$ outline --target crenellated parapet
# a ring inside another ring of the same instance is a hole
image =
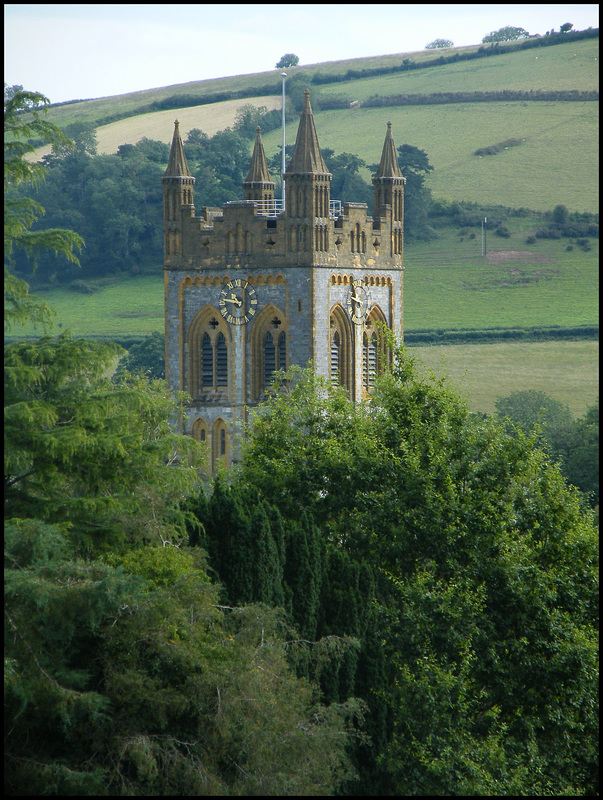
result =
[[[243,185],[245,200],[228,202],[221,208],[203,208],[196,217],[193,202],[193,178],[188,169],[176,121],[169,165],[163,178],[164,188],[165,265],[169,269],[189,268],[198,269],[211,268],[225,258],[232,258],[242,267],[259,256],[268,263],[305,266],[316,263],[395,268],[402,265],[403,243],[403,197],[405,180],[399,169],[390,123],[388,127],[379,167],[374,179],[374,202],[371,217],[366,204],[347,202],[334,214],[330,196],[330,176],[320,152],[308,92],[306,91],[294,153],[286,172],[286,202],[283,210],[273,196],[275,185],[270,176],[259,128],[257,132],[249,173]]]

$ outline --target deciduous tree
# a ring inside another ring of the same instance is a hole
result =
[[[410,239],[426,239],[434,235],[428,223],[428,218],[431,202],[431,192],[425,185],[425,177],[434,169],[425,151],[412,145],[405,144],[398,147],[398,159],[400,168],[406,180],[405,193],[404,233]]]
[[[446,48],[454,46],[454,44],[450,39],[445,39],[439,38],[441,39],[436,39],[431,42],[425,46],[425,49],[439,49]]]
[[[298,56],[293,53],[287,53],[281,57],[279,61],[276,63],[275,68],[278,69],[284,68],[293,67],[298,65],[300,60]]]
[[[510,26],[505,26],[487,35],[482,39],[482,43],[492,43],[508,41],[513,41],[529,37],[530,34],[523,28]]]

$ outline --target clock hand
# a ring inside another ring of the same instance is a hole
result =
[[[242,306],[242,300],[241,300],[235,297],[237,296],[232,295],[231,298],[224,298],[224,302],[234,303],[238,306]]]

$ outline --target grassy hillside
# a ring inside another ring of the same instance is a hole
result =
[[[515,52],[466,61],[310,87],[321,147],[356,153],[370,165],[378,161],[387,120],[392,121],[396,144],[409,143],[426,151],[434,168],[427,182],[436,197],[543,210],[562,204],[575,211],[598,212],[598,102],[521,101],[398,106],[320,111],[320,102],[335,97],[365,102],[371,97],[441,92],[496,91],[598,91],[598,38]],[[132,112],[169,97],[204,96],[227,91],[246,91],[273,86],[275,94],[140,114],[98,128],[100,152],[114,152],[121,143],[134,143],[144,136],[168,142],[171,138],[173,118],[179,117],[183,133],[195,126],[210,134],[233,123],[238,108],[248,102],[273,108],[280,105],[280,71],[275,71],[203,81],[53,107],[49,119],[63,125],[76,120],[94,120],[116,114]],[[290,68],[289,77],[301,74],[310,80],[314,74],[341,75],[347,71],[399,65],[404,59],[428,64],[441,56],[442,51],[424,51]],[[511,138],[523,140],[521,145],[492,156],[477,157],[473,151]],[[267,155],[276,153],[281,143],[281,131],[274,131],[263,137]],[[298,121],[297,114],[290,114],[286,141],[294,142]],[[449,48],[445,53],[471,53],[475,48]]]
[[[77,121],[96,121],[112,114],[127,112],[134,112],[150,103],[164,100],[168,97],[194,95],[205,96],[228,91],[250,91],[270,84],[275,87],[275,94],[280,95],[282,69],[275,69],[270,71],[205,80],[193,80],[187,83],[149,89],[121,95],[54,105],[49,111],[49,119],[59,125],[65,125]],[[301,66],[287,70],[290,77],[301,72],[310,78],[315,74],[327,72],[334,75],[342,75],[350,69],[371,69],[399,65],[404,58],[411,57],[414,61],[427,63],[436,59],[441,55],[441,51],[426,50],[406,53],[383,55]],[[479,48],[475,45],[461,48],[451,48],[456,52],[473,52]]]
[[[144,137],[170,144],[173,134],[173,120],[178,118],[181,131],[186,132],[196,127],[211,137],[217,132],[233,125],[239,109],[245,105],[252,105],[270,110],[281,107],[281,98],[277,96],[262,96],[236,100],[229,100],[219,103],[173,109],[129,117],[97,128],[98,154],[114,154],[120,145],[128,143],[135,144]],[[36,155],[38,159],[51,151],[50,146],[37,149]]]
[[[411,144],[426,151],[434,170],[425,181],[436,197],[542,210],[548,210],[560,203],[575,211],[598,212],[598,103],[500,102],[381,108],[362,108],[339,111],[317,111],[315,120],[321,147],[331,148],[337,152],[353,152],[370,164],[378,163],[387,122],[391,121],[396,145]],[[521,138],[524,143],[494,156],[480,157],[473,155],[475,150],[510,138]],[[281,131],[272,131],[263,138],[266,152],[269,157],[278,150],[281,139]],[[287,142],[295,141],[297,120],[287,126]]]
[[[320,97],[340,96],[352,100],[363,101],[374,95],[423,94],[442,92],[519,90],[597,90],[599,85],[597,63],[599,48],[598,38],[533,50],[520,51],[477,60],[434,66],[427,69],[359,79],[320,86]]]
[[[550,325],[573,326],[598,323],[599,240],[591,240],[591,250],[584,252],[577,247],[568,252],[568,239],[550,240],[537,239],[534,244],[526,245],[526,239],[531,232],[529,219],[509,220],[505,223],[512,232],[509,238],[500,238],[491,231],[487,233],[487,253],[485,258],[481,256],[481,237],[478,233],[475,239],[459,235],[459,230],[443,229],[437,241],[411,244],[405,248],[405,329],[409,331],[427,328],[459,328],[524,327]]]

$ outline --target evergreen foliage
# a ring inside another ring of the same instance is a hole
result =
[[[22,519],[8,523],[6,541],[5,711],[9,728],[5,748],[5,793],[21,795],[279,795],[309,795],[329,793],[351,772],[345,750],[346,730],[360,720],[360,708],[352,703],[317,706],[308,683],[295,678],[287,664],[279,616],[265,608],[250,607],[224,611],[218,605],[216,588],[209,583],[200,554],[193,550],[149,547],[101,560],[79,561],[59,527]]]
[[[70,141],[58,127],[44,119],[50,101],[40,93],[24,91],[21,87],[8,87],[4,85],[4,259],[4,317],[5,331],[25,322],[34,321],[47,329],[52,327],[53,313],[46,303],[30,295],[28,283],[15,274],[13,267],[16,255],[21,252],[30,265],[36,266],[41,254],[49,250],[64,260],[79,264],[76,253],[82,249],[83,239],[71,230],[48,227],[42,231],[31,230],[34,223],[45,211],[41,204],[19,191],[26,187],[30,189],[41,181],[45,174],[42,164],[25,160],[25,156],[35,150],[30,140],[35,135],[56,146],[70,147]]]
[[[178,540],[183,534],[183,521],[176,510],[180,499],[197,480],[193,460],[190,467],[183,466],[199,447],[191,438],[173,434],[169,422],[174,402],[163,383],[125,376],[117,385],[105,375],[116,360],[119,347],[72,338],[66,333],[54,338],[46,337],[32,343],[16,343],[5,347],[5,515],[9,517],[34,517],[50,522],[77,521],[79,535],[94,538],[97,546],[102,540],[117,542],[125,536],[151,541]]]

